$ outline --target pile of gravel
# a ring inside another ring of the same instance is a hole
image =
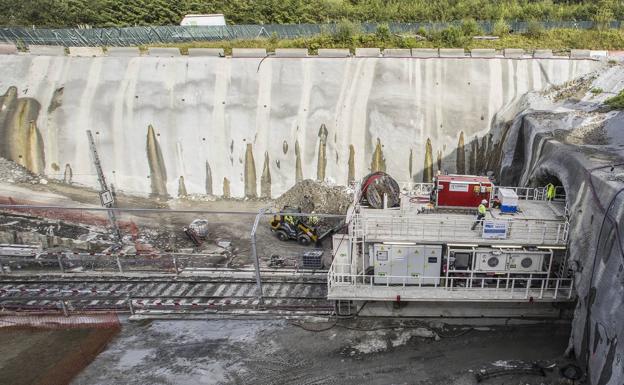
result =
[[[0,182],[17,183],[29,183],[33,184],[40,183],[40,177],[32,173],[24,167],[12,161],[0,157]]]
[[[286,206],[300,207],[303,212],[313,212],[327,214],[345,214],[349,206],[352,202],[352,192],[347,188],[343,186],[333,186],[323,183],[308,179],[298,183],[274,201],[275,209],[279,210]]]

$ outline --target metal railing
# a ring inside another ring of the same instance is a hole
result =
[[[456,242],[472,242],[476,239],[481,239],[481,227],[471,230],[474,221],[465,219],[433,219],[425,215],[399,215],[379,210],[375,212],[368,211],[365,215],[359,214],[358,222],[362,225],[363,232],[369,240],[373,239],[391,241],[402,241],[417,240],[421,242],[439,242],[443,241]],[[564,221],[549,220],[501,219],[496,222],[507,222],[507,237],[503,239],[493,239],[493,241],[520,242],[526,242],[536,245],[565,245],[567,241],[567,229],[568,223]]]
[[[490,300],[571,300],[575,297],[574,282],[572,278],[547,278],[535,273],[531,273],[519,275],[490,276],[442,277],[415,276],[362,275],[343,273],[349,266],[332,265],[328,273],[328,292],[330,296],[341,296],[341,289],[355,287],[357,293],[364,298],[370,295],[377,296],[385,295],[388,288],[400,290],[402,299],[406,300],[415,299],[426,300],[430,299],[445,300],[468,300],[473,299]],[[396,297],[388,297],[387,300],[394,300]]]

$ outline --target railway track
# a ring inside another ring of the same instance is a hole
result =
[[[327,298],[327,287],[325,277],[313,276],[272,276],[263,279],[263,292],[262,301],[258,297],[255,279],[248,277],[151,276],[132,277],[126,276],[108,276],[88,277],[53,275],[49,276],[0,276],[0,309],[5,311],[22,312],[45,311],[61,311],[67,313],[95,311],[111,311],[147,314],[152,313],[178,313],[201,312],[232,314],[312,314],[325,315],[333,312],[333,305]]]

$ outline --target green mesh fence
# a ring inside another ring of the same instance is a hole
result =
[[[336,29],[336,24],[290,24],[280,25],[239,25],[217,26],[172,26],[78,29],[0,28],[0,42],[10,42],[20,45],[98,46],[130,46],[160,43],[170,43],[200,41],[212,41],[276,37],[280,39],[290,39],[313,36],[323,33],[333,33]],[[441,30],[453,25],[461,25],[460,21],[450,23],[389,23],[390,31],[396,34],[414,34],[422,28],[426,30]],[[584,29],[594,28],[594,23],[590,21],[563,21],[559,22],[542,22],[543,29],[565,28]],[[511,31],[521,33],[527,31],[528,23],[519,21],[509,23]],[[366,23],[361,25],[361,32],[366,33],[374,33],[377,28],[377,24]],[[494,22],[479,22],[485,33],[491,33]],[[612,28],[619,28],[622,22],[618,21],[610,23]]]

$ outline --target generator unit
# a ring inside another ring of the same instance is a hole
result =
[[[374,269],[374,284],[398,284],[415,285],[419,284],[428,285],[439,285],[440,279],[442,256],[442,246],[438,245],[426,245],[380,244],[373,244],[372,251],[372,265]]]
[[[437,207],[448,207],[475,208],[479,206],[482,200],[490,201],[492,191],[494,186],[492,182],[486,177],[463,175],[441,175],[436,177],[435,182],[435,203]]]
[[[492,272],[502,272],[507,270],[508,254],[497,251],[477,251],[475,254],[475,271]]]
[[[510,254],[509,261],[509,271],[514,272],[536,272],[543,271],[544,253],[518,253],[516,254]]]

